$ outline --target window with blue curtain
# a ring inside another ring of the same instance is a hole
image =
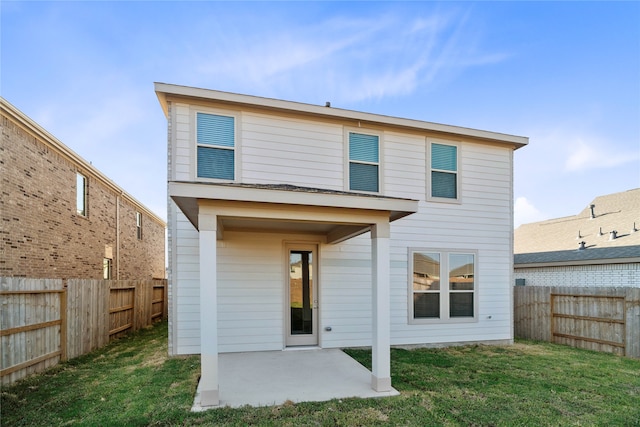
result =
[[[234,117],[203,113],[197,113],[197,177],[233,180],[235,177],[235,122]]]
[[[363,134],[349,132],[349,189],[358,191],[379,192],[379,136]]]
[[[431,197],[457,199],[458,195],[457,186],[457,146],[433,143],[431,146]]]

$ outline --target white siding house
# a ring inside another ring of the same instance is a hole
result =
[[[373,351],[372,388],[382,391],[391,388],[389,346],[512,342],[513,224],[513,151],[527,144],[528,138],[413,120],[181,86],[157,83],[155,89],[168,121],[168,149],[170,326],[169,349],[171,354],[202,354],[201,398],[204,406],[218,404],[217,354],[227,352],[279,350],[300,346],[327,348],[371,346]]]

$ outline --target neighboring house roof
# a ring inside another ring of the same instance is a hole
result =
[[[566,263],[570,262],[572,265],[585,264],[592,264],[611,263],[614,259],[616,263],[625,262],[640,262],[640,245],[628,246],[604,248],[596,248],[585,250],[574,250],[543,252],[519,254],[514,254],[514,263],[520,267],[525,267],[530,264]]]
[[[119,186],[113,181],[84,159],[43,128],[13,105],[4,98],[0,96],[0,110],[26,131],[36,136],[43,143],[63,158],[75,165],[90,173],[99,181],[108,188],[120,195],[139,210],[147,215],[159,224],[166,228],[166,222]]]
[[[276,111],[280,113],[310,116],[317,118],[328,119],[353,120],[354,124],[368,124],[381,125],[386,127],[447,135],[464,136],[482,141],[510,145],[517,149],[528,144],[528,138],[524,137],[462,127],[362,112],[331,107],[329,103],[324,106],[246,95],[163,83],[155,83],[155,89],[160,103],[166,116],[168,116],[168,99],[195,99],[199,98],[206,101],[212,101],[235,106],[243,106],[250,109]]]
[[[550,263],[592,264],[594,260],[604,260],[620,262],[640,262],[640,188],[597,197],[577,215],[521,225],[514,231],[514,261],[516,265]],[[585,249],[579,250],[582,241]],[[616,237],[611,236],[614,230]]]

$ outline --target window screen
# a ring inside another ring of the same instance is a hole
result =
[[[349,189],[358,191],[379,192],[379,136],[363,134],[349,132]]]
[[[212,178],[231,180],[235,179],[235,121],[234,117],[202,113],[197,113],[197,177]]]
[[[457,147],[452,145],[437,144],[435,143],[431,145],[431,197],[456,199],[458,198],[457,181]]]

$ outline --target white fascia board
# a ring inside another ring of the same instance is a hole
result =
[[[488,131],[402,118],[322,106],[226,92],[162,83],[155,83],[155,90],[164,112],[168,115],[167,100],[167,95],[196,98],[212,101],[270,109],[340,119],[347,119],[386,126],[390,126],[470,137],[502,143],[506,143],[514,145],[516,149],[528,145],[528,137],[518,136]]]
[[[294,191],[222,185],[181,182],[169,182],[169,195],[175,200],[182,200],[183,210],[189,210],[188,216],[195,214],[197,207],[197,200],[214,200],[248,202],[317,207],[326,207],[346,209],[368,210],[376,212],[388,212],[390,222],[418,211],[419,204],[417,200],[405,199],[395,199],[380,197],[350,194]]]
[[[633,257],[629,258],[619,258],[597,259],[567,261],[531,263],[514,264],[514,270],[525,268],[542,268],[549,267],[572,266],[595,265],[620,264],[625,264],[640,263],[640,257]]]

